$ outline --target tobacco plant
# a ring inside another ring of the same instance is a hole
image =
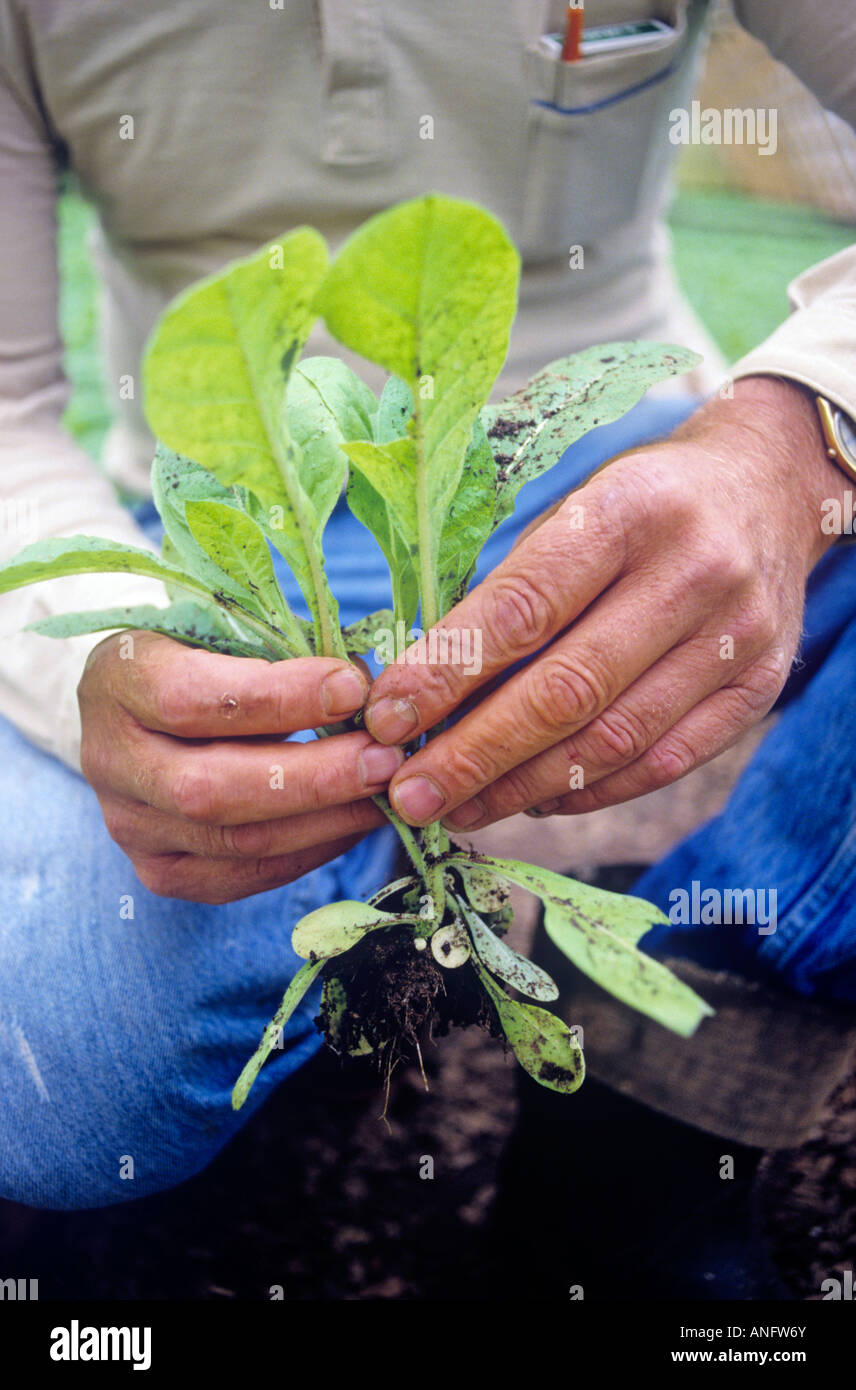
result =
[[[277,661],[311,654],[346,658],[372,649],[382,628],[410,633],[419,613],[423,630],[431,629],[466,592],[485,541],[513,509],[517,490],[552,466],[589,428],[618,419],[657,381],[686,370],[699,359],[684,349],[647,342],[599,346],[549,364],[519,392],[498,404],[486,403],[506,355],[519,277],[519,256],[500,224],[482,208],[433,194],[397,205],[364,223],[330,263],[324,239],[313,229],[300,228],[188,289],[169,306],[152,335],[144,361],[145,412],[158,442],[152,473],[153,496],[164,526],[162,554],[85,536],[40,541],[0,567],[0,592],[61,575],[125,570],[163,580],[170,603],[53,616],[30,626],[54,638],[124,628],[150,630],[211,651]],[[375,1054],[389,1072],[400,1053],[453,1024],[476,1022],[505,1037],[524,1068],[547,1088],[572,1093],[583,1079],[583,1055],[576,1036],[556,1014],[542,1007],[560,993],[550,976],[507,944],[509,882],[542,899],[546,932],[572,963],[619,999],[685,1037],[711,1009],[663,965],[637,949],[638,939],[665,916],[648,902],[595,889],[539,867],[457,849],[439,825],[413,831],[380,795],[374,799],[400,835],[408,871],[368,900],[323,905],[294,928],[293,948],[304,960],[233,1091],[239,1109],[294,1010],[317,978],[323,982],[319,1023],[332,1047],[350,1055]],[[322,542],[325,525],[345,485],[349,507],[381,548],[390,570],[393,607],[342,630],[326,576]],[[319,314],[336,340],[390,373],[379,400],[342,359],[299,356]],[[311,622],[292,612],[276,580],[271,551],[281,554],[300,586]],[[352,725],[316,729],[320,738]]]

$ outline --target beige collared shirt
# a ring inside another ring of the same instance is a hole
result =
[[[587,22],[655,13],[670,18],[674,32],[654,48],[561,68],[537,46],[540,35],[559,26],[565,5],[543,0],[149,0],[0,0],[0,559],[37,537],[81,533],[146,544],[108,479],[144,495],[154,446],[140,408],[139,369],[142,346],[164,304],[186,284],[296,224],[312,223],[336,246],[366,215],[430,188],[480,201],[500,216],[524,254],[520,311],[498,393],[514,389],[545,362],[597,341],[642,337],[685,343],[705,353],[707,366],[687,384],[701,390],[718,382],[725,364],[675,289],[661,217],[677,147],[669,139],[669,112],[691,100],[706,3],[587,0]],[[34,741],[77,767],[80,730],[75,691],[85,656],[101,636],[58,642],[19,629],[46,614],[132,601],[165,601],[160,585],[128,575],[57,580],[0,599],[0,711]],[[67,393],[58,328],[55,247],[56,175],[61,164],[70,166],[99,211],[96,257],[105,379],[116,410],[101,471],[61,427]],[[800,277],[791,291],[796,313],[736,371],[775,371],[805,381],[856,413],[856,255],[847,251]],[[849,1],[743,0],[739,16],[839,114],[856,124],[856,8]],[[318,331],[309,349],[338,351]]]

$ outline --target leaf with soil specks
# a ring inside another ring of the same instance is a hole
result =
[[[494,872],[481,866],[458,859],[455,866],[465,882],[469,901],[477,912],[488,913],[500,911],[509,902],[509,883]]]
[[[296,953],[304,959],[319,958],[327,959],[350,950],[368,932],[381,927],[417,922],[418,918],[385,912],[358,900],[344,900],[322,906],[303,917],[292,930],[292,946]]]
[[[210,606],[179,601],[163,609],[148,605],[131,606],[51,616],[28,625],[28,629],[55,638],[69,637],[102,631],[132,629],[156,632],[214,652],[273,661],[281,656],[257,637]]]
[[[637,898],[604,891],[532,865],[485,856],[467,860],[489,867],[540,897],[545,905],[544,923],[548,935],[578,968],[618,999],[684,1037],[690,1036],[704,1018],[715,1012],[699,996],[657,960],[637,949],[637,943],[655,923],[668,923],[668,918],[656,907]]]
[[[471,910],[463,899],[455,898],[459,909],[469,930],[476,953],[485,967],[498,977],[514,987],[520,993],[545,1002],[557,999],[560,991],[549,975],[538,966],[512,949],[507,943],[493,933],[477,914]]]
[[[337,400],[349,369],[318,366],[330,359],[313,359],[292,388],[289,383],[316,312],[314,299],[327,267],[327,246],[318,232],[302,227],[186,290],[168,306],[153,332],[143,363],[145,412],[153,433],[173,449],[203,464],[224,485],[241,484],[255,495],[261,516],[269,520],[268,536],[292,569],[315,620],[317,654],[344,656],[336,604],[327,582],[320,536],[345,478],[347,464],[334,439],[319,435],[318,418],[329,422],[332,412],[322,392]],[[306,445],[305,455],[293,431]]]
[[[496,526],[512,512],[514,499],[521,486],[551,468],[573,443],[594,427],[605,425],[623,416],[655,383],[691,369],[701,361],[699,354],[680,347],[643,341],[612,343],[594,347],[550,363],[513,396],[500,403],[485,406],[480,417],[487,433],[497,467]]]
[[[343,629],[343,637],[348,653],[365,654],[373,651],[378,645],[378,632],[392,632],[394,623],[394,613],[388,609],[380,609]]]
[[[326,962],[322,960],[305,964],[298,971],[292,980],[276,1014],[266,1028],[258,1048],[243,1069],[232,1090],[232,1108],[237,1111],[243,1106],[258,1074],[271,1052],[279,1047],[283,1028],[323,967]]]
[[[508,1041],[521,1065],[534,1079],[547,1088],[567,1094],[575,1092],[583,1082],[585,1071],[583,1052],[576,1037],[558,1016],[539,1007],[510,999],[479,963],[475,962],[476,970],[496,1009]]]

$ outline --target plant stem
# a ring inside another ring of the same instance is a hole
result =
[[[420,593],[422,627],[426,631],[435,625],[439,617],[433,559],[433,551],[427,493],[428,473],[425,463],[422,413],[418,389],[414,395],[414,444],[417,466],[416,502],[417,510]]]

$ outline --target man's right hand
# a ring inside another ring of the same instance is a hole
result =
[[[273,664],[192,649],[168,637],[137,631],[111,635],[92,650],[78,688],[82,725],[81,768],[98,797],[107,829],[131,860],[144,887],[161,896],[221,904],[287,884],[350,848],[386,819],[369,798],[383,790],[404,757],[398,748],[379,745],[364,730],[306,743],[282,742],[286,735],[346,719],[363,706],[369,684],[357,667],[336,659],[300,658]]]

